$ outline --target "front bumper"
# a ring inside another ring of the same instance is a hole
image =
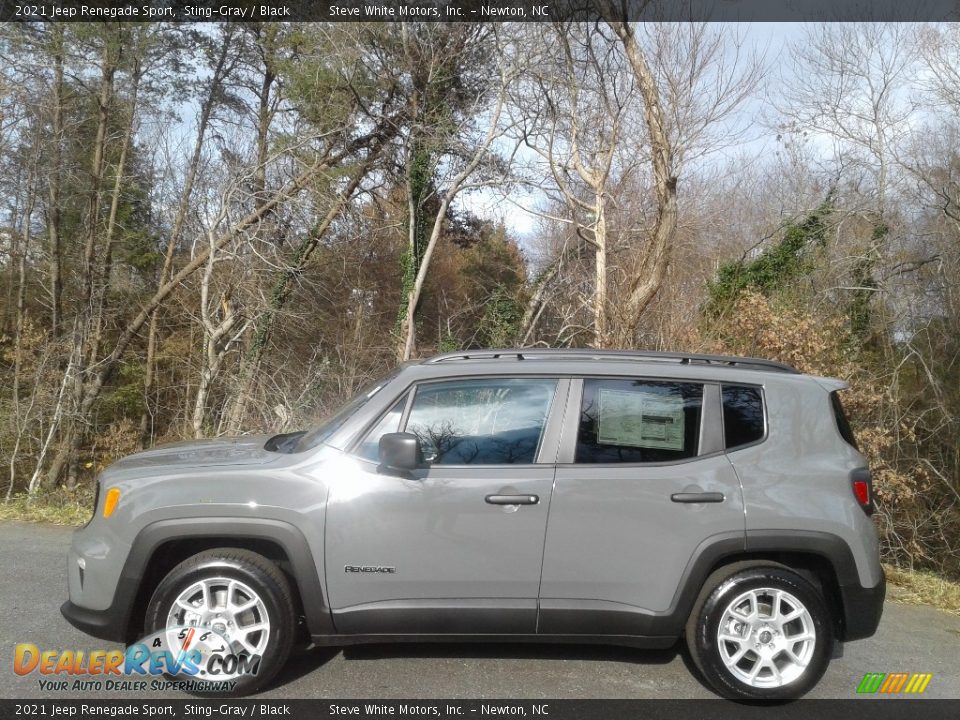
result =
[[[68,600],[61,605],[60,611],[63,616],[71,625],[87,634],[96,638],[116,642],[127,642],[129,611],[125,612],[116,611],[112,608],[105,610],[92,610],[78,606]]]
[[[868,638],[875,634],[882,616],[886,585],[885,576],[881,573],[881,580],[876,586],[865,588],[858,584],[850,585],[841,585],[839,589],[844,610],[844,622],[841,640],[850,641]]]
[[[129,577],[124,573],[130,548],[110,526],[95,519],[74,533],[67,561],[67,570],[69,598],[61,607],[61,614],[75,627],[99,639],[124,642],[128,639],[129,622],[138,586],[138,578]]]

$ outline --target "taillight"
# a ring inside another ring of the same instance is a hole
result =
[[[874,511],[872,496],[872,477],[868,468],[863,467],[853,470],[850,474],[850,478],[854,495],[859,504],[866,514],[871,515]]]
[[[870,503],[869,491],[869,487],[865,481],[854,481],[853,486],[855,495],[859,503],[865,506]]]

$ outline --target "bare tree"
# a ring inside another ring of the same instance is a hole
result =
[[[592,306],[593,344],[633,344],[643,315],[664,282],[678,220],[677,176],[709,154],[733,142],[744,132],[733,117],[763,77],[762,61],[741,51],[741,39],[728,31],[711,29],[705,24],[628,24],[625,6],[602,5],[607,25],[570,24],[552,27],[550,37],[529,43],[540,51],[532,54],[527,87],[521,87],[514,100],[524,121],[525,141],[547,164],[552,185],[539,187],[568,208],[564,218],[549,214],[549,220],[571,223],[577,240],[561,242],[552,261],[537,278],[524,318],[522,334],[526,342],[559,266],[587,248],[595,255]],[[617,296],[616,304],[606,302],[609,294]]]
[[[490,70],[496,75],[489,80],[487,92],[479,92],[461,116],[447,119],[458,124],[453,130],[444,129],[443,138],[435,137],[436,148],[429,168],[435,203],[430,232],[422,248],[413,248],[414,266],[416,270],[402,300],[401,315],[397,336],[396,355],[402,361],[412,357],[416,349],[416,316],[431,262],[452,204],[461,193],[488,185],[489,181],[472,178],[481,166],[490,162],[489,156],[495,140],[502,135],[501,118],[505,103],[507,88],[515,71],[501,54],[499,65]],[[482,37],[477,42],[484,42],[488,38]],[[415,214],[420,214],[414,206]]]
[[[785,69],[773,103],[784,120],[783,131],[818,134],[830,145],[839,165],[864,170],[872,179],[874,200],[872,209],[882,218],[886,211],[899,139],[905,137],[915,108],[906,91],[913,77],[912,27],[905,23],[827,23],[808,26],[804,39],[790,45],[791,64]]]
[[[190,277],[206,263],[211,253],[225,246],[239,235],[261,222],[282,204],[299,194],[325,165],[318,159],[302,170],[281,188],[273,193],[249,213],[223,230],[205,249],[196,253],[191,261],[186,264],[158,289],[135,316],[124,326],[110,352],[104,356],[82,384],[77,415],[82,419],[89,418],[107,379],[114,371],[127,349],[149,318],[150,313],[162,304],[186,279]],[[76,452],[82,439],[81,429],[75,423],[71,423],[64,434],[64,439],[48,474],[51,483],[55,483],[66,464]]]
[[[234,185],[221,200],[216,217],[212,219],[205,231],[209,252],[199,279],[200,291],[199,307],[200,321],[203,331],[202,365],[199,375],[191,420],[192,431],[195,437],[201,437],[205,429],[207,413],[207,399],[225,357],[244,332],[249,321],[244,319],[235,306],[230,282],[215,298],[211,297],[211,287],[214,280],[215,268],[218,261],[230,262],[230,257],[219,257],[220,249],[216,245],[217,237],[227,219],[231,203],[228,196]]]
[[[960,227],[960,160],[957,153],[957,142],[960,137],[960,57],[960,29],[955,25],[924,26],[916,37],[915,49],[919,52],[924,69],[922,87],[925,92],[926,108],[934,116],[935,121],[923,127],[903,159],[911,175],[932,195],[933,203],[951,222]]]
[[[165,249],[164,257],[157,282],[161,287],[166,283],[173,269],[175,252],[180,245],[200,167],[209,128],[216,109],[224,100],[224,83],[232,71],[237,60],[234,27],[229,25],[221,29],[218,45],[213,47],[212,71],[201,102],[191,157],[186,167],[183,182]],[[143,389],[144,405],[140,423],[140,442],[143,447],[153,433],[154,399],[154,387],[156,372],[156,357],[158,342],[158,311],[154,310],[150,315],[148,327]]]
[[[611,223],[608,208],[617,179],[635,171],[642,157],[625,158],[622,149],[623,140],[633,131],[631,110],[635,101],[633,82],[622,53],[603,25],[592,25],[578,29],[566,24],[547,27],[531,36],[541,51],[531,57],[525,80],[514,95],[514,103],[522,108],[522,139],[526,147],[540,157],[549,171],[553,186],[547,190],[567,211],[563,218],[543,212],[550,220],[570,223],[575,238],[572,248],[590,247],[594,255],[594,276],[592,306],[594,347],[604,347],[608,341],[607,273]],[[571,246],[567,243],[539,277],[523,320],[524,336],[528,334],[537,310],[542,304],[544,291],[556,274]]]

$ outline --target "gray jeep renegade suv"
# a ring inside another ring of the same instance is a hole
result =
[[[234,678],[234,695],[258,691],[279,671],[299,634],[319,645],[421,640],[563,641],[665,648],[684,638],[696,667],[717,693],[734,698],[798,697],[818,682],[839,642],[869,637],[879,625],[885,585],[873,523],[870,472],[856,447],[837,395],[844,382],[804,375],[780,363],[746,358],[610,351],[529,349],[447,354],[405,365],[359,394],[324,425],[306,432],[167,445],[122,459],[101,474],[94,519],[74,535],[69,561],[69,599],[61,611],[71,623],[97,637],[119,641],[191,626],[221,639],[257,673],[222,670],[216,679]]]

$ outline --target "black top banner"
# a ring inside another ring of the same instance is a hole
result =
[[[960,0],[775,0],[611,0],[605,3],[600,0],[0,0],[0,21],[41,22],[59,21],[76,22],[104,21],[241,22],[290,21],[377,22],[492,22],[595,21],[608,14],[634,21],[795,22],[816,21],[885,21],[900,22],[960,20]]]

